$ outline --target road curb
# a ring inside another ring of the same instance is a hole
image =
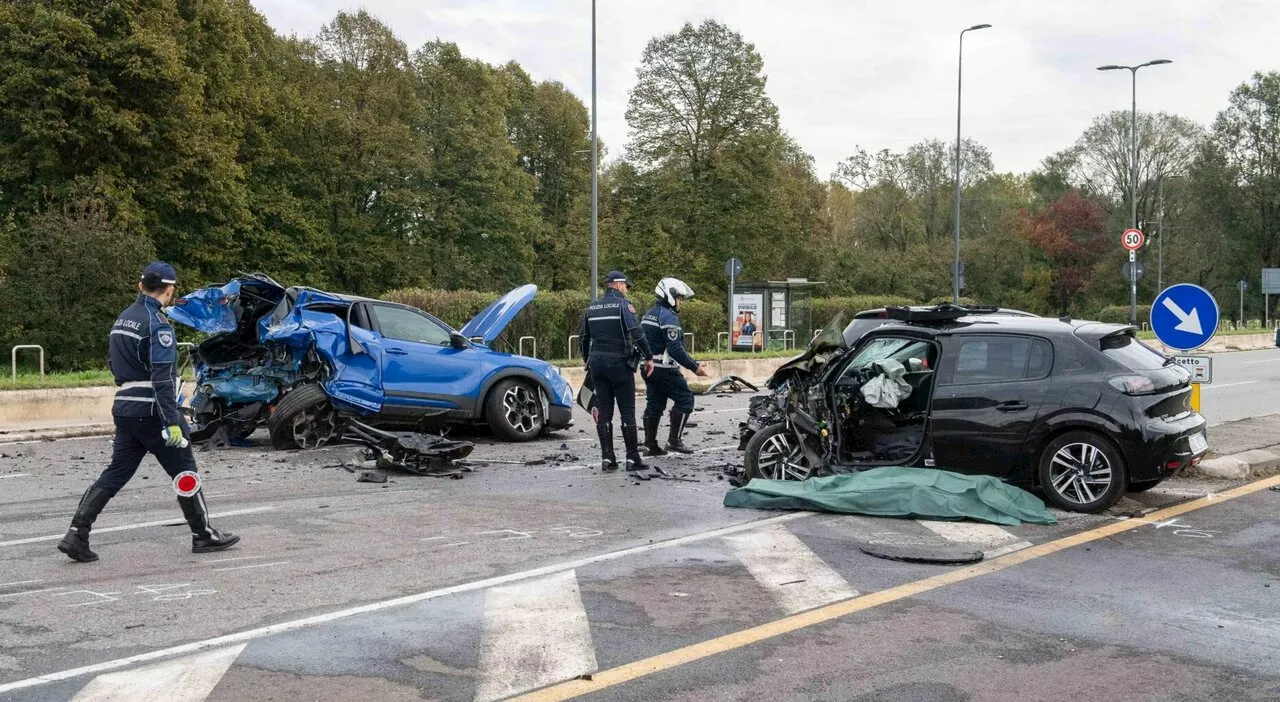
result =
[[[114,433],[114,424],[106,423],[94,423],[77,425],[20,430],[0,431],[0,444],[63,439],[110,435]]]
[[[1268,449],[1256,449],[1226,456],[1204,460],[1193,469],[1192,474],[1212,478],[1233,480],[1251,478],[1280,467],[1280,451]],[[1280,449],[1280,447],[1272,447],[1272,449]]]

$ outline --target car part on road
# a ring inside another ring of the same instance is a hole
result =
[[[386,474],[375,470],[365,470],[357,474],[356,481],[361,482],[380,484],[388,482],[388,478]]]
[[[440,476],[460,475],[461,469],[454,465],[454,461],[468,457],[475,447],[469,442],[452,440],[436,435],[381,430],[355,420],[350,420],[347,425],[345,439],[365,444],[364,458],[375,460],[377,468],[384,470],[398,470],[420,475]]]
[[[1022,523],[1055,524],[1057,520],[1034,495],[990,476],[973,476],[935,469],[903,467],[883,467],[856,473],[812,478],[805,481],[754,479],[744,487],[731,490],[724,497],[724,506],[763,509],[797,509],[861,515],[943,519],[969,519],[1003,525],[1017,525]]]
[[[944,565],[956,565],[976,563],[984,559],[984,553],[980,550],[965,549],[959,546],[938,546],[930,547],[914,545],[898,545],[874,541],[858,543],[858,547],[861,552],[879,558],[906,562],[929,563]]]
[[[707,395],[728,392],[740,392],[744,390],[749,390],[754,393],[758,391],[757,387],[739,376],[733,375],[727,375],[712,383],[702,394]]]
[[[1111,441],[1096,433],[1079,431],[1062,434],[1047,445],[1040,456],[1039,482],[1048,499],[1057,506],[1069,510],[1096,512],[1112,506],[1123,496],[1128,485],[1127,470],[1123,459]]]

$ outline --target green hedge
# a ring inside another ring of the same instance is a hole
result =
[[[522,311],[495,346],[502,350],[517,352],[519,337],[532,336],[537,339],[537,356],[546,359],[567,357],[567,338],[577,332],[589,300],[583,292],[552,291],[539,293],[532,303]],[[814,328],[821,328],[839,313],[843,313],[846,320],[858,311],[894,305],[921,304],[902,296],[859,295],[843,297],[816,298],[793,305],[792,316],[799,345],[804,347]],[[494,300],[495,294],[470,291],[451,291],[411,288],[387,292],[385,299],[420,308],[459,328]],[[682,306],[680,316],[685,332],[694,334],[693,345],[695,353],[713,351],[718,334],[728,329],[722,301],[699,300],[695,298]],[[633,299],[638,314],[643,315],[652,303],[652,296],[643,295]],[[813,327],[805,329],[805,321],[810,319]],[[580,356],[575,341],[574,356]]]
[[[563,291],[540,291],[532,303],[521,312],[494,346],[511,353],[517,351],[519,338],[533,336],[537,343],[537,356],[545,359],[566,357],[568,337],[577,334],[589,299],[586,293]],[[412,288],[393,291],[383,295],[384,299],[420,308],[459,328],[497,298],[494,294],[469,291],[447,291]],[[681,307],[681,321],[686,333],[692,333],[695,350],[708,350],[714,346],[716,333],[726,326],[724,311],[719,304],[693,299]],[[633,299],[638,315],[643,315],[652,303],[652,296]],[[575,340],[574,357],[581,357]],[[532,351],[527,342],[525,351]]]
[[[1116,305],[1104,307],[1097,312],[1096,321],[1107,323],[1129,324],[1130,320],[1130,307],[1127,305]],[[1139,327],[1145,323],[1149,323],[1151,309],[1150,305],[1139,305],[1137,308],[1137,319]]]

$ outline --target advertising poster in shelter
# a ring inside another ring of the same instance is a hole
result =
[[[763,342],[764,322],[763,310],[764,304],[763,293],[746,293],[744,294],[734,294],[732,314],[733,322],[731,346],[736,349],[750,349],[761,346]]]

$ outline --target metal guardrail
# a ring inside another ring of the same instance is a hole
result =
[[[794,330],[788,329],[783,331],[782,338],[784,351],[788,349],[794,350],[796,346],[796,335]],[[788,341],[790,345],[788,348]]]
[[[696,352],[695,341],[695,333],[689,332],[684,334],[684,343],[691,354]]]
[[[536,337],[530,336],[521,336],[518,341],[518,355],[528,355],[524,353],[525,344],[526,340],[532,341],[533,357],[537,357],[537,341]]]
[[[764,332],[757,331],[752,334],[752,351],[763,351],[765,347],[765,337]]]
[[[567,337],[567,358],[571,360],[574,358],[574,341],[580,339],[580,335],[574,334]],[[580,350],[580,341],[578,346]]]
[[[12,379],[16,381],[17,372],[16,365],[18,351],[25,349],[39,349],[39,368],[40,380],[43,381],[45,376],[45,352],[42,346],[31,344],[29,345],[15,345],[11,350],[11,363]]]
[[[729,332],[718,332],[716,340],[715,349],[717,353],[720,352],[720,346],[722,337],[725,342],[725,347],[728,351],[728,344],[730,335]]]

